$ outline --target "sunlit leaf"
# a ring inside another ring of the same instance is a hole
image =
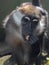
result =
[[[49,57],[45,57],[47,58],[45,59],[49,61]]]

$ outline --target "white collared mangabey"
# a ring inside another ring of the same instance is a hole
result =
[[[18,7],[11,13],[5,18],[3,26],[5,28],[6,34],[5,42],[9,44],[13,49],[15,51],[11,52],[13,53],[12,57],[14,55],[16,60],[18,64],[18,65],[22,65],[26,64],[30,65],[33,61],[32,60],[34,59],[39,55],[40,51],[40,45],[41,45],[43,41],[43,37],[46,30],[47,25],[47,21],[48,15],[47,11],[46,11],[42,8],[40,6],[36,6],[34,5],[30,2],[25,2],[27,3],[23,3]]]

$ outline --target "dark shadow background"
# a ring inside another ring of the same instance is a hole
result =
[[[14,9],[16,8],[16,5],[17,7],[20,3],[28,1],[33,1],[31,0],[0,0],[0,29],[2,27],[1,24],[2,21],[5,17],[7,15]],[[41,0],[41,2],[44,8],[49,12],[49,0]],[[49,27],[47,29],[49,32]],[[49,26],[49,25],[48,24],[48,26]],[[49,35],[49,34],[48,33],[48,35]]]

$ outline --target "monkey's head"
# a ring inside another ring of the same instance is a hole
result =
[[[33,5],[31,4],[33,3],[27,2],[28,3],[23,3],[20,5],[21,6],[17,8],[18,12],[19,10],[23,16],[24,14],[24,17],[22,19],[22,23],[23,27],[21,28],[25,28],[21,30],[26,30],[28,29],[29,31],[27,33],[29,32],[31,28],[30,29],[30,24],[32,25],[32,29],[34,32],[35,28],[39,28],[37,29],[38,31],[36,32],[40,32],[42,25],[41,24],[44,24],[42,23],[40,24],[41,19],[42,16],[41,11],[39,6],[39,8]],[[23,31],[25,32],[27,31]],[[31,22],[32,23],[30,23],[30,22]],[[27,26],[28,26],[28,27],[27,28]],[[43,27],[44,27],[44,26],[43,25]]]

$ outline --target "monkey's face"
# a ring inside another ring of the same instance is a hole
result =
[[[33,33],[37,26],[39,22],[39,18],[35,16],[31,15],[25,15],[22,19],[22,34],[26,36],[27,35],[31,35],[29,34]]]

